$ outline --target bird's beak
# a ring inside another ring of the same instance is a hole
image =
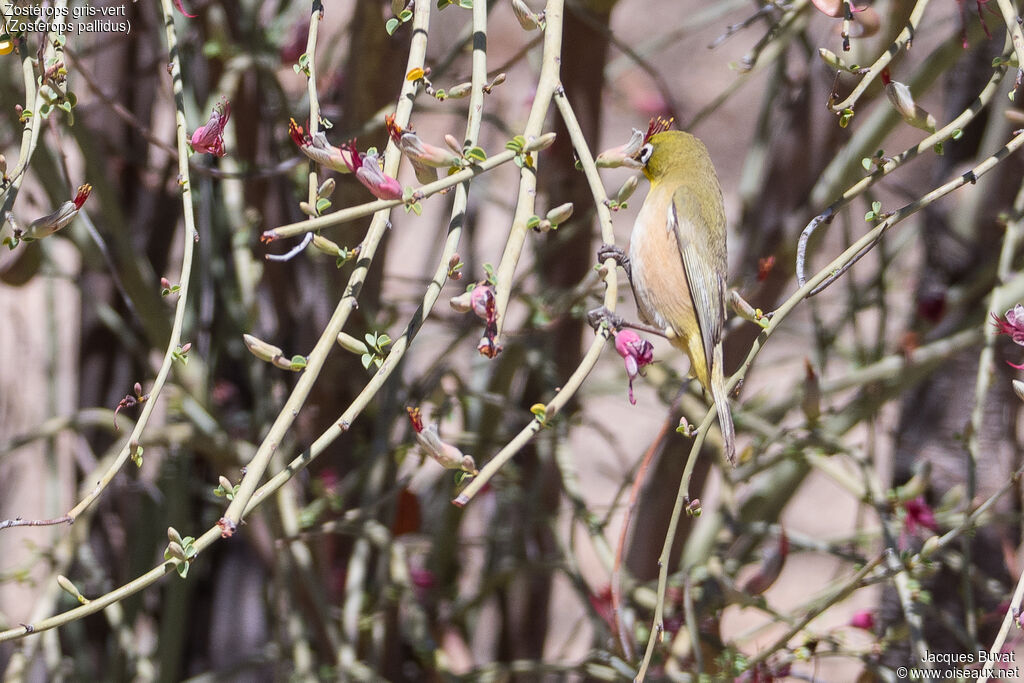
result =
[[[644,135],[640,130],[633,129],[631,138],[627,143],[601,152],[596,159],[596,165],[600,168],[612,168],[625,167],[635,169],[642,169],[642,164],[634,158],[643,145]]]

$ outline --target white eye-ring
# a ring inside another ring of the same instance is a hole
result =
[[[650,158],[653,152],[653,147],[651,143],[647,143],[640,149],[635,158],[643,165],[646,165]]]

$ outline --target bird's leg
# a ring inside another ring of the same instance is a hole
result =
[[[630,259],[624,250],[616,245],[604,243],[598,250],[597,254],[598,260],[602,263],[609,258],[614,259],[617,264],[622,267],[632,286],[631,270]]]
[[[729,302],[735,312],[742,318],[756,324],[762,328],[767,328],[772,315],[771,311],[766,314],[759,309],[755,308],[743,299],[738,290],[730,289],[728,295]]]
[[[633,329],[653,335],[662,337],[669,338],[669,334],[666,330],[653,326],[640,323],[636,323],[627,321],[620,316],[609,311],[606,307],[602,306],[588,311],[587,318],[588,324],[596,330],[598,330],[602,324],[606,324],[609,329],[616,331],[625,328]]]

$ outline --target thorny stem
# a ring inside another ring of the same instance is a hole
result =
[[[1024,68],[1024,34],[1022,31],[1020,22],[1021,18],[1010,0],[996,0],[1010,35],[1012,39],[1012,43],[1018,59],[1018,71]]]
[[[785,646],[787,642],[829,607],[853,593],[876,567],[883,563],[890,551],[885,551],[870,561],[841,586],[837,588],[835,592],[829,599],[825,600],[816,608],[809,611],[788,630],[774,642],[762,650],[748,661],[748,667],[752,669],[757,664],[766,659],[772,653]]]
[[[377,200],[360,205],[339,210],[326,215],[278,227],[264,232],[262,238],[265,242],[299,235],[335,226],[405,204],[405,200]],[[451,175],[415,189],[415,196],[425,198],[473,179],[479,174],[511,161],[518,155],[515,151],[505,150],[500,153]]]
[[[602,327],[595,337],[581,362],[553,399],[545,407],[544,420],[536,419],[532,421],[489,461],[467,487],[453,502],[459,506],[465,506],[484,486],[497,471],[520,450],[563,408],[574,395],[596,363],[610,333]],[[591,153],[578,122],[563,89],[559,86],[555,91],[555,102],[565,124],[578,157],[588,180],[601,226],[602,240],[610,244],[614,242],[610,211],[606,204],[607,198]],[[613,312],[617,299],[617,275],[614,258],[608,258],[602,265],[606,285],[604,306]],[[551,18],[548,14],[547,30],[552,31]]]
[[[848,108],[853,108],[857,101],[874,80],[891,61],[914,37],[929,0],[918,0],[911,12],[906,25],[897,37],[886,50],[872,65],[847,98],[840,102],[829,105],[829,109],[835,113],[839,113]]]
[[[975,386],[974,409],[971,413],[971,429],[967,442],[968,474],[964,513],[966,522],[971,514],[971,505],[977,485],[977,473],[980,438],[985,412],[985,398],[992,380],[996,331],[985,315],[985,344],[978,359],[978,377]],[[995,286],[989,299],[988,310],[997,314],[999,299],[1013,273],[1014,261],[1024,230],[1024,184],[1022,184],[1015,201],[1013,217],[1007,224],[1007,231],[1002,241]],[[999,633],[992,645],[992,653],[998,652],[1005,640],[1010,623],[1013,617],[1013,607],[1020,607],[1021,594],[1024,589],[1024,573],[1014,595],[1014,601],[999,629]],[[971,537],[966,535],[963,548],[965,573],[970,578]],[[973,609],[964,608],[968,618],[968,632],[977,641],[977,624]],[[972,595],[972,590],[965,590],[965,599]]]
[[[313,138],[317,136],[320,119],[320,107],[316,76],[316,49],[319,23],[324,11],[321,0],[314,0],[309,23],[305,54],[308,60],[306,69],[307,73],[307,90],[309,102],[309,135]],[[319,182],[315,163],[311,160],[307,160],[308,174],[308,184],[307,201],[310,206],[317,206]],[[301,242],[285,254],[266,254],[265,258],[272,261],[288,261],[306,248],[313,239],[313,231],[305,233]]]
[[[977,489],[977,470],[986,401],[994,374],[995,345],[997,330],[986,315],[984,323],[984,343],[979,357],[975,388],[974,404],[971,414],[966,453],[967,460],[966,491],[964,499],[965,517],[969,516],[971,505]],[[1024,221],[1020,216],[1024,210],[1024,185],[1021,185],[1013,207],[1013,218],[1007,224],[997,268],[997,284],[992,290],[987,308],[989,312],[998,314],[997,305],[1008,282],[1013,275],[1014,259],[1021,241]],[[965,536],[963,540],[964,572],[963,571],[966,629],[972,640],[972,644],[977,641],[977,623],[973,607],[973,592],[970,588],[971,570],[971,537]]]
[[[531,168],[524,164],[520,173],[520,181],[515,210],[510,231],[502,257],[496,270],[496,295],[497,328],[495,339],[500,342],[515,272],[528,234],[527,221],[534,212],[536,191],[537,167]],[[531,109],[523,135],[527,138],[540,135],[551,101],[558,87],[562,48],[563,12],[564,0],[548,0],[545,12],[546,23],[543,48],[542,65]]]
[[[141,439],[175,360],[175,354],[180,342],[188,301],[189,287],[195,242],[200,238],[195,223],[190,176],[187,126],[184,111],[183,85],[181,73],[180,56],[173,19],[174,11],[169,0],[160,0],[164,19],[168,54],[170,58],[172,85],[174,96],[179,179],[182,195],[184,231],[182,264],[180,274],[180,285],[171,332],[162,362],[143,408],[131,433],[112,464],[90,492],[71,510],[67,513],[68,523],[73,523],[77,517],[95,501],[137,449],[141,448]]]
[[[43,101],[40,89],[36,89],[36,74],[33,67],[33,57],[27,48],[27,40],[23,37],[18,40],[21,59],[22,73],[26,96],[26,110],[30,104],[33,116],[26,121],[22,136],[18,162],[10,174],[11,182],[3,193],[4,200],[0,208],[0,233],[8,221],[8,214],[12,209],[32,156],[36,148],[43,121],[38,112]],[[1,2],[0,9],[5,17],[10,15],[10,5],[6,2]],[[45,35],[46,42],[51,43],[51,32]],[[44,67],[41,63],[39,67],[41,73]]]
[[[376,207],[385,209],[375,213],[363,242],[360,257],[346,288],[323,332],[307,359],[307,364],[289,397],[247,468],[239,488],[219,524],[224,533],[229,536],[235,532],[269,464],[271,457],[304,404],[340,332],[356,304],[357,298],[379,244],[389,224],[387,207]],[[413,21],[413,34],[406,71],[424,66],[429,16],[429,2],[416,5]],[[413,105],[413,97],[417,84],[405,79],[395,112],[395,120],[402,127],[407,126]],[[400,160],[400,152],[393,141],[389,141],[384,155],[385,173],[395,176]],[[298,224],[314,230],[313,224],[322,219],[315,219]],[[319,5],[319,0],[314,0],[314,12]]]
[[[995,69],[988,82],[971,105],[945,126],[895,157],[886,159],[872,174],[863,178],[843,192],[842,196],[831,204],[821,213],[810,221],[801,234],[798,242],[796,271],[799,286],[806,282],[806,250],[810,239],[821,224],[831,222],[841,209],[877,182],[907,162],[915,158],[922,152],[930,150],[937,144],[950,139],[954,132],[962,129],[978,115],[997,93],[1006,71],[1006,65],[1001,65]],[[810,295],[815,295],[830,283],[826,282]]]
[[[869,252],[888,229],[914,213],[968,183],[972,184],[981,176],[990,170],[1004,158],[1018,149],[1024,141],[1024,134],[1018,133],[1000,149],[970,170],[892,213],[876,228],[867,234],[876,236],[874,240],[866,243],[862,239],[858,243],[865,243],[861,250],[813,288],[808,296],[816,294],[831,285],[861,258]],[[808,238],[821,222],[828,220],[833,215],[828,210],[811,221],[804,231]],[[801,239],[804,243],[804,250],[798,249],[798,260],[805,256],[806,241],[802,233]]]

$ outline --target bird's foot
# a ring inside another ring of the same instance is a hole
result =
[[[598,332],[603,325],[614,332],[622,328],[625,322],[622,317],[612,312],[605,305],[591,310],[587,314],[587,318],[588,324]]]
[[[602,263],[608,259],[613,259],[621,268],[622,266],[631,282],[631,274],[630,259],[624,250],[619,246],[612,244],[605,243],[600,246],[597,252],[598,261]]]
[[[754,323],[763,329],[768,327],[772,314],[771,312],[765,313],[760,308],[755,308],[744,299],[737,290],[733,289],[729,291],[729,300],[730,304],[739,317]]]

